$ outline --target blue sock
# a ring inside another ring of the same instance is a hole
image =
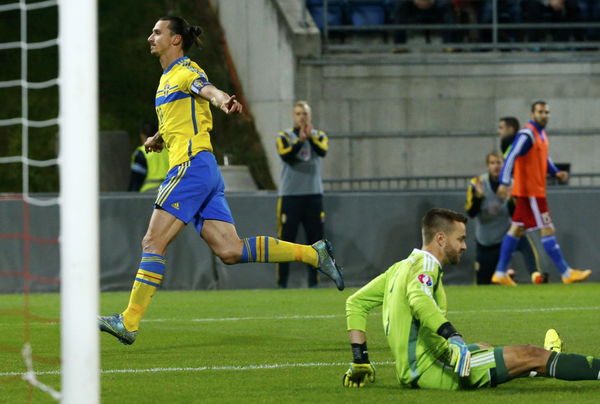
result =
[[[502,241],[500,255],[496,268],[496,272],[499,272],[504,274],[507,270],[508,265],[513,254],[517,247],[520,238],[513,236],[509,234],[506,234]]]
[[[560,249],[560,247],[554,235],[550,235],[541,238],[542,245],[556,266],[560,273],[564,276],[568,273],[569,267],[564,258]]]

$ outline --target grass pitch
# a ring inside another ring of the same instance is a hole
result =
[[[354,290],[312,289],[308,290],[283,290],[160,292],[156,294],[136,341],[132,346],[123,346],[106,333],[101,334],[102,403],[192,403],[199,402],[230,403],[351,402],[390,402],[521,403],[525,402],[564,403],[596,403],[600,401],[600,381],[567,382],[548,379],[519,379],[492,389],[464,392],[448,392],[401,389],[396,382],[390,353],[384,338],[379,310],[370,318],[368,334],[370,357],[377,369],[377,381],[361,390],[342,388],[341,381],[351,357],[345,329],[344,302]],[[600,284],[552,285],[521,285],[516,288],[485,286],[462,286],[446,287],[450,310],[448,317],[469,342],[486,342],[496,345],[527,343],[541,345],[547,328],[556,328],[565,339],[566,351],[600,356]],[[36,389],[30,390],[17,374],[25,369],[19,352],[25,338],[24,318],[20,315],[4,314],[0,318],[0,403],[54,402],[47,394]],[[59,366],[56,360],[59,354],[59,324],[31,321],[31,339],[38,379],[56,389],[60,388]],[[55,318],[59,317],[59,295],[31,295],[31,312],[44,317]],[[100,310],[105,314],[121,311],[128,300],[128,293],[103,293]],[[23,308],[23,295],[0,295],[0,305],[3,313]]]

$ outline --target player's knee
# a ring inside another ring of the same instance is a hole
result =
[[[225,246],[212,250],[221,260],[225,265],[231,265],[236,264],[240,261],[241,255],[239,251],[235,248],[231,246]]]
[[[234,249],[230,248],[224,248],[217,251],[215,251],[215,253],[221,260],[224,264],[229,265],[235,264],[239,262],[241,257],[240,253]]]
[[[158,254],[164,254],[164,246],[154,237],[150,234],[146,234],[142,240],[141,244],[143,252],[147,253]]]
[[[535,363],[543,359],[544,353],[547,351],[540,347],[532,345],[523,345],[521,355],[526,358],[529,363]]]

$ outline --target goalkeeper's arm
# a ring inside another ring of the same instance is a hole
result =
[[[355,387],[359,388],[364,386],[367,379],[371,382],[374,382],[375,378],[375,368],[370,362],[368,356],[368,352],[366,344],[366,336],[365,332],[358,330],[350,330],[349,333],[350,341],[352,348],[353,360],[343,377],[343,385],[346,387]]]
[[[467,345],[463,340],[461,335],[457,331],[450,322],[446,322],[439,327],[437,334],[447,339],[449,345],[450,355],[450,365],[454,367],[455,373],[462,377],[469,376],[470,372],[471,355]]]

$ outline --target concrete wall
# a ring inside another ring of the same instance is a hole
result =
[[[319,53],[320,43],[318,30],[312,23],[303,28],[301,22],[305,17],[303,13],[302,2],[294,0],[219,0],[217,3],[220,20],[225,32],[229,48],[236,66],[250,110],[253,115],[265,149],[273,179],[278,183],[281,167],[281,162],[276,151],[275,142],[277,132],[292,125],[292,109],[296,96],[294,87],[296,70],[296,60],[298,56],[313,56]]]
[[[420,218],[428,209],[438,206],[462,211],[464,192],[421,192],[411,193],[391,192],[387,193],[355,193],[325,194],[324,204],[327,215],[326,236],[332,241],[337,261],[344,266],[344,275],[349,286],[360,286],[421,245]],[[23,234],[24,216],[29,217],[29,235],[38,240],[27,243],[21,238],[0,238],[0,293],[21,293],[25,283],[19,274],[27,263],[29,275],[38,276],[30,284],[32,292],[57,292],[60,284],[49,281],[60,276],[59,246],[55,243],[40,243],[39,239],[57,239],[59,232],[58,207],[31,207],[26,211],[22,201],[0,199],[0,228],[3,234]],[[140,243],[152,211],[153,196],[114,193],[101,196],[101,290],[129,290],[138,265],[141,251]],[[162,288],[174,290],[252,288],[272,288],[276,286],[274,264],[245,264],[226,267],[216,259],[192,227],[187,226],[169,248],[167,255],[168,265]],[[600,190],[566,189],[550,191],[549,200],[558,238],[568,263],[576,268],[591,268],[595,270],[590,281],[600,281],[600,269],[595,266],[600,260],[600,251],[595,244],[597,230],[600,225],[596,210]],[[275,193],[228,194],[228,198],[240,237],[259,235],[272,235],[276,234],[275,211],[277,199]],[[446,267],[444,281],[448,284],[471,284],[474,278],[474,231],[471,223],[468,232],[468,249],[459,265]],[[306,265],[292,264],[289,287],[306,287]],[[539,247],[542,269],[550,273],[551,281],[559,281],[559,275],[539,245],[539,239],[535,237]],[[521,257],[512,260],[520,282],[529,282]],[[334,287],[330,281],[323,280],[323,287]]]
[[[331,152],[325,163],[324,174],[326,178],[454,174],[473,174],[483,169],[482,157],[496,145],[495,126],[498,118],[509,115],[517,116],[522,122],[527,122],[530,103],[540,98],[549,102],[552,114],[548,130],[552,139],[551,154],[555,161],[571,162],[573,172],[600,172],[597,152],[600,136],[600,60],[578,61],[576,57],[566,60],[565,56],[543,63],[515,56],[511,63],[481,55],[467,58],[429,55],[419,60],[409,55],[373,60],[373,56],[340,56],[300,61],[296,77],[296,95],[312,101],[315,116],[319,117],[322,128],[333,133],[367,133],[366,139],[353,140],[353,154],[349,153],[349,139],[334,139],[331,143]],[[455,137],[378,139],[368,137],[368,133],[387,132],[425,132],[429,134],[443,132],[479,132],[490,133],[488,137],[473,138]],[[599,130],[595,136],[552,137],[552,128]]]

